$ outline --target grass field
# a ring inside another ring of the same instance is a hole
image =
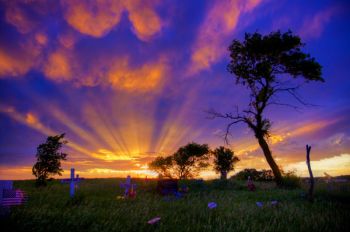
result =
[[[156,182],[149,180],[145,182],[141,180],[137,181],[137,198],[132,200],[118,199],[117,196],[122,196],[122,191],[119,187],[120,179],[87,179],[79,184],[76,195],[73,199],[69,199],[69,185],[53,181],[45,188],[34,188],[34,181],[15,181],[15,187],[26,191],[30,198],[25,205],[12,208],[9,214],[1,217],[1,231],[25,231],[95,231],[99,232],[108,231],[340,231],[347,231],[350,227],[350,188],[349,183],[338,184],[330,189],[323,184],[316,184],[316,191],[315,202],[312,204],[305,200],[302,196],[305,191],[301,189],[292,190],[278,189],[271,183],[258,183],[256,192],[247,191],[244,182],[231,181],[226,184],[218,181],[205,182],[202,186],[195,182],[188,182],[189,192],[184,198],[180,199],[161,197],[154,192]],[[260,208],[256,205],[256,201],[267,202],[273,200],[279,201],[278,206],[265,206]],[[157,225],[148,225],[147,221],[157,216],[162,217]],[[219,205],[214,209],[209,209],[206,204],[213,201]]]

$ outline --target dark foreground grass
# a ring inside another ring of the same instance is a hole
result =
[[[12,208],[9,213],[2,216],[0,220],[2,231],[95,231],[99,232],[108,231],[347,231],[350,226],[350,187],[348,183],[335,185],[331,189],[324,186],[317,185],[315,202],[312,204],[305,200],[302,196],[305,191],[301,189],[294,190],[278,189],[272,184],[258,184],[258,189],[255,193],[247,191],[244,182],[230,182],[226,184],[218,182],[205,182],[203,187],[194,182],[186,183],[191,187],[188,195],[182,199],[166,198],[157,195],[154,191],[156,182],[152,181],[144,182],[138,180],[138,190],[136,199],[132,200],[119,199],[116,197],[122,195],[122,190],[118,187],[121,180],[113,179],[90,179],[80,183],[76,195],[73,199],[69,199],[69,186],[55,181],[51,182],[46,188],[35,188],[33,181],[15,181],[15,186],[24,190],[29,193],[29,200],[26,205]],[[280,201],[277,206],[266,206],[262,208],[257,207],[256,202],[260,201],[265,203],[272,200]],[[156,225],[148,225],[147,221],[157,216],[161,217],[161,221]],[[217,202],[217,208],[210,210],[206,205],[212,201]]]

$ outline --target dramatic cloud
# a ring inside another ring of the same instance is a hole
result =
[[[134,32],[140,40],[147,41],[149,40],[162,29],[162,25],[163,25],[162,21],[155,11],[154,8],[158,1],[144,1],[140,0],[136,1],[130,0],[126,2],[125,6],[128,11],[128,15],[129,19],[133,26],[133,30]]]
[[[72,78],[72,71],[71,69],[69,60],[66,54],[65,55],[63,51],[57,51],[49,55],[48,62],[44,68],[44,73],[48,78],[59,81],[64,81],[71,80]]]
[[[122,4],[118,1],[107,1],[103,0],[95,1],[74,1],[68,0],[66,1],[62,1],[62,4],[65,11],[64,14],[65,18],[70,25],[81,33],[96,37],[100,37],[105,35],[113,28],[118,24],[120,19],[123,8]]]
[[[224,0],[215,2],[212,7],[210,7],[205,19],[200,28],[198,34],[195,44],[192,49],[191,63],[189,67],[189,74],[195,74],[202,70],[210,68],[212,64],[216,63],[222,57],[226,50],[228,45],[227,44],[237,25],[240,14],[251,10],[257,6],[260,2],[259,0],[247,1]]]
[[[98,85],[111,86],[117,89],[144,91],[157,89],[163,81],[167,68],[163,58],[157,61],[147,62],[136,66],[129,63],[130,58],[124,55],[121,57],[101,54],[93,59],[80,56],[80,49],[73,48],[82,37],[67,27],[56,36],[49,38],[46,32],[51,25],[45,24],[44,17],[49,11],[50,7],[54,3],[45,2],[41,4],[21,1],[6,4],[6,21],[15,27],[19,33],[26,34],[25,40],[18,43],[15,51],[0,45],[0,77],[24,76],[32,69],[42,71],[45,76],[53,81],[62,82],[68,81],[77,86],[94,86]],[[133,31],[140,40],[148,41],[162,29],[162,22],[154,8],[158,3],[154,1],[128,1],[124,2],[99,0],[101,1],[61,1],[65,19],[77,31],[97,38],[102,37],[112,30],[119,22],[123,12],[126,11],[133,27]],[[48,49],[49,43],[54,44],[55,49]]]
[[[9,53],[5,51],[0,47],[0,78],[4,77],[13,76],[21,76],[27,73],[31,67],[32,66],[32,62],[29,58],[21,56],[22,57],[16,57],[16,55],[12,54]]]
[[[134,33],[136,34],[139,39],[147,41],[154,35],[160,31],[162,27],[161,19],[153,8],[157,5],[155,1],[148,1],[134,0],[122,2],[118,1],[101,0],[95,1],[79,1],[63,0],[62,4],[65,10],[64,16],[68,23],[74,28],[81,33],[95,37],[100,37],[104,36],[116,27],[120,21],[123,12],[127,11],[129,20],[132,24]]]
[[[152,90],[156,89],[161,83],[165,75],[166,71],[166,65],[162,61],[155,63],[146,64],[142,66],[137,68],[133,68],[129,67],[128,60],[126,59],[122,59],[114,62],[110,68],[107,74],[108,80],[113,87],[128,90],[140,90],[138,91]]]

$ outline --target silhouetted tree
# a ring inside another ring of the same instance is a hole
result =
[[[231,150],[222,146],[218,147],[220,148],[217,148],[212,152],[214,156],[214,170],[221,174],[221,179],[226,180],[228,172],[234,170],[234,164],[238,162],[239,160],[239,158],[235,156],[234,157],[234,152]]]
[[[50,136],[48,137],[45,143],[41,144],[37,147],[37,152],[36,156],[37,160],[32,169],[32,172],[37,178],[36,182],[38,186],[42,185],[46,185],[46,181],[48,177],[56,174],[61,175],[62,171],[61,166],[61,160],[66,160],[67,154],[60,152],[62,145],[68,143],[64,139],[65,134],[60,134],[62,135]]]
[[[150,169],[155,171],[159,174],[165,177],[172,178],[185,179],[193,177],[198,174],[198,172],[209,165],[208,162],[209,148],[207,144],[198,144],[193,142],[179,148],[174,154],[166,157],[158,157],[153,161],[149,165]]]
[[[176,176],[180,179],[185,179],[193,177],[198,174],[199,171],[208,166],[208,160],[209,148],[207,144],[198,144],[193,142],[179,148],[173,155],[174,169]]]
[[[173,177],[172,172],[173,162],[173,158],[172,156],[168,156],[166,157],[157,157],[156,159],[149,163],[149,168],[154,171],[158,173],[159,175],[163,177],[171,178]]]
[[[304,105],[308,105],[298,95],[296,91],[301,85],[291,85],[287,77],[297,78],[302,77],[303,82],[314,81],[325,81],[322,77],[321,65],[308,55],[300,50],[304,45],[301,41],[300,37],[294,35],[289,31],[285,33],[279,31],[263,36],[258,33],[250,34],[246,33],[244,41],[234,40],[229,47],[231,60],[227,68],[230,73],[235,75],[236,83],[247,87],[250,93],[250,102],[248,106],[245,110],[239,112],[237,107],[236,112],[223,114],[212,110],[210,113],[213,117],[219,117],[231,120],[227,126],[225,138],[226,142],[231,128],[235,124],[243,122],[252,130],[274,174],[277,185],[282,185],[282,176],[280,170],[273,157],[267,141],[269,134],[271,124],[269,119],[265,117],[266,109],[271,105],[281,105],[296,108],[295,105],[279,102],[276,97],[281,93],[286,93],[292,96],[298,102]]]

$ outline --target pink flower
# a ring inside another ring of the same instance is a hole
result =
[[[156,217],[152,219],[147,222],[149,224],[154,224],[160,221],[161,218],[160,217]]]

